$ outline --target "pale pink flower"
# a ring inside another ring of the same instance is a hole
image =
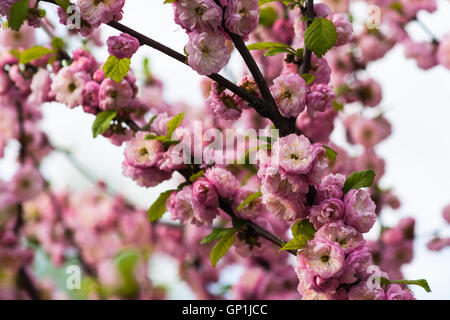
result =
[[[428,42],[415,42],[411,40],[404,42],[405,50],[405,55],[407,58],[411,58],[415,59],[418,67],[422,69],[427,70],[437,65],[438,63],[436,53],[436,45],[432,43]]]
[[[120,59],[128,58],[129,59],[136,53],[140,46],[139,40],[130,35],[126,33],[122,33],[118,36],[113,36],[108,38],[106,43],[108,47],[109,54],[114,56]]]
[[[199,32],[216,30],[220,27],[222,19],[222,9],[212,0],[180,0],[176,3],[175,16],[175,21],[189,32],[195,31]]]
[[[41,176],[34,166],[26,165],[21,167],[18,171],[14,176],[9,186],[8,187],[9,191],[17,202],[22,202],[30,200],[39,195],[39,193],[43,190],[44,186],[44,182]]]
[[[232,199],[236,195],[239,190],[240,185],[237,179],[233,175],[232,173],[225,169],[217,167],[212,167],[214,168],[207,169],[205,173],[205,177],[214,185],[218,192],[220,196],[225,199]]]
[[[355,286],[352,287],[349,292],[348,297],[349,300],[385,300],[386,297],[384,292],[383,289],[379,288],[369,288],[366,282],[367,281],[361,281],[360,283]]]
[[[304,206],[300,199],[293,199],[291,200],[277,195],[269,192],[264,185],[261,187],[262,197],[262,202],[266,207],[269,212],[274,215],[278,218],[282,220],[293,221],[299,218],[303,218],[307,215],[307,211]]]
[[[227,29],[233,33],[245,38],[247,38],[250,33],[255,30],[258,25],[259,15],[259,7],[258,0],[229,0],[226,7],[225,16],[225,25]]]
[[[73,108],[82,104],[83,100],[83,96],[82,94],[84,86],[90,79],[90,76],[85,72],[78,72],[74,73],[70,67],[65,67],[60,70],[54,78],[52,83],[51,88],[56,97],[56,101],[63,103],[69,107],[69,108]]]
[[[82,18],[91,24],[107,23],[113,20],[119,20],[122,16],[122,9],[125,3],[125,0],[78,0],[77,5],[80,11]]]
[[[344,199],[346,213],[345,214],[345,220],[346,224],[353,226],[357,230],[362,233],[366,233],[371,229],[375,222],[377,217],[375,213],[376,206],[367,190],[362,189],[354,190],[354,189],[349,191],[346,195]]]
[[[336,221],[343,219],[344,215],[344,206],[343,202],[339,199],[334,198],[330,198],[323,201],[319,204],[311,207],[309,219],[313,224],[316,230],[329,222]]]
[[[446,222],[450,224],[450,205],[448,205],[443,209],[442,214],[442,215]]]
[[[144,168],[155,166],[162,156],[164,149],[162,142],[154,139],[146,139],[146,132],[138,132],[133,139],[129,140],[126,144],[125,151],[125,158],[127,159],[128,163],[134,166]]]
[[[310,142],[305,136],[299,136],[295,134],[291,134],[277,140],[274,144],[272,149],[275,159],[278,160],[281,168],[290,173],[299,174],[305,174],[310,171],[314,162],[316,155]]]
[[[441,40],[440,44],[437,51],[437,58],[440,64],[449,69],[450,69],[450,34],[448,34],[445,38]]]
[[[404,289],[398,284],[391,284],[386,292],[386,299],[389,300],[415,300],[414,295],[409,289]]]
[[[342,220],[326,224],[319,229],[315,234],[315,238],[323,238],[338,244],[346,255],[350,253],[356,249],[364,245],[365,241],[362,234],[352,227],[344,224]]]
[[[188,62],[191,67],[201,75],[209,75],[219,71],[227,64],[230,57],[230,52],[225,43],[225,37],[222,32],[205,32],[201,33],[193,32],[189,33],[189,41],[185,49],[188,55]]]
[[[35,44],[35,29],[26,25],[23,25],[18,32],[11,29],[0,29],[0,44],[6,49],[27,49],[31,47]]]
[[[310,116],[313,117],[319,112],[323,112],[333,107],[333,103],[336,96],[333,87],[323,83],[318,84],[313,84],[309,89],[307,97],[307,110]]]
[[[353,28],[352,24],[348,19],[346,15],[341,13],[337,13],[339,14],[334,14],[332,18],[332,21],[336,28],[337,35],[336,46],[339,46],[344,45],[348,43],[352,40],[353,36]]]
[[[127,108],[134,96],[134,92],[129,82],[125,79],[119,83],[113,80],[108,78],[103,81],[100,85],[98,99],[99,97],[99,105],[102,110],[118,110]]]
[[[306,90],[306,84],[304,80],[300,75],[293,73],[285,73],[280,76],[274,80],[274,84],[270,88],[279,109],[282,114],[286,117],[292,118],[296,118],[305,108],[307,91]]]

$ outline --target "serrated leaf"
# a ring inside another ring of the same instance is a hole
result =
[[[265,56],[274,56],[278,54],[285,53],[292,53],[290,49],[289,51],[289,48],[274,48],[276,49],[271,49],[266,51],[264,55]]]
[[[269,50],[273,49],[290,48],[290,46],[283,43],[271,42],[262,42],[258,43],[254,43],[247,46],[248,50]]]
[[[364,170],[366,171],[354,172],[349,175],[345,182],[343,189],[344,194],[348,193],[351,189],[358,189],[368,187],[370,187],[372,184],[376,175],[376,173],[372,170]]]
[[[384,284],[393,284],[412,285],[416,285],[422,287],[427,293],[431,292],[431,289],[427,281],[428,280],[423,279],[413,280],[394,280],[392,281],[386,278],[382,277],[381,278],[380,277],[381,281]]]
[[[325,155],[325,159],[326,158],[329,160],[334,161],[336,160],[337,152],[331,148],[325,145],[322,146],[326,149]]]
[[[172,192],[177,191],[175,190],[167,190],[169,191],[162,192],[158,198],[152,205],[148,210],[148,213],[147,211],[149,221],[152,222],[159,220],[165,213],[166,211],[166,203]]]
[[[232,245],[235,239],[236,233],[234,229],[229,231],[228,232],[228,233],[223,236],[214,247],[212,250],[210,254],[210,259],[213,267],[215,267],[220,259],[228,252]]]
[[[305,248],[309,240],[305,235],[300,234],[300,235],[295,236],[292,240],[285,244],[284,244],[280,250],[280,251],[289,250],[297,250]]]
[[[309,240],[313,239],[316,231],[313,224],[307,219],[297,221],[291,228],[291,231],[294,238],[297,236],[302,235],[306,237]]]
[[[55,52],[59,51],[59,50],[63,49],[64,45],[64,41],[60,38],[59,37],[55,37],[53,38],[52,39],[52,47]]]
[[[239,205],[237,209],[239,212],[241,211],[249,204],[253,201],[262,196],[262,193],[259,191],[250,195]]]
[[[53,53],[53,50],[45,47],[39,46],[35,46],[33,47],[25,50],[21,53],[20,58],[20,63],[25,64],[29,63],[34,60],[41,58],[46,55]]]
[[[305,80],[305,83],[309,86],[315,79],[315,75],[313,75],[315,74],[305,73],[300,76]]]
[[[221,239],[231,231],[235,231],[235,229],[233,228],[214,228],[209,235],[205,237],[201,240],[200,244],[204,244],[208,243]]]
[[[336,44],[337,36],[336,29],[332,21],[328,20],[324,18],[316,18],[312,23],[307,29],[305,33],[304,39],[306,47],[313,52],[316,56],[320,58],[329,50]]]
[[[113,56],[109,56],[108,60],[106,62],[103,67],[103,69],[106,78],[110,78],[115,81],[119,83],[123,80],[123,78],[127,76],[130,67],[131,61],[131,60],[127,58],[119,59],[117,57]]]
[[[270,3],[276,1],[280,1],[278,0],[259,0],[258,3],[259,1],[259,6],[262,6],[268,3]],[[291,0],[282,0],[281,2],[286,5],[288,5],[293,1]]]
[[[259,24],[265,27],[271,28],[275,22],[278,18],[277,12],[276,11],[273,6],[269,6],[260,9]]]
[[[10,12],[10,18],[8,22],[8,26],[13,30],[18,31],[26,20],[29,7],[29,0],[18,0],[18,1],[14,3],[11,7]]]
[[[190,176],[189,179],[190,182],[193,183],[198,179],[204,176],[204,171],[202,170]]]
[[[167,138],[169,138],[170,139],[174,131],[180,126],[185,114],[186,113],[180,113],[172,118],[168,123]]]
[[[103,134],[104,133],[110,128],[111,122],[117,115],[117,111],[113,110],[108,110],[98,113],[92,127],[92,131],[94,139],[95,138],[99,135]]]
[[[165,0],[163,4],[167,4],[176,2],[178,0]]]
[[[71,4],[69,0],[55,0],[56,5],[57,4],[66,11],[67,11],[68,8]]]

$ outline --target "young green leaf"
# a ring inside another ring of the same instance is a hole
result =
[[[326,149],[325,155],[325,159],[326,158],[329,160],[334,161],[336,160],[337,152],[331,148],[325,145],[322,146]]]
[[[390,284],[395,284],[412,285],[416,285],[422,287],[427,293],[431,292],[431,288],[430,288],[428,283],[427,280],[423,279],[413,280],[394,280],[392,281],[386,278],[382,277],[380,278],[382,283],[387,285]]]
[[[277,13],[273,6],[269,6],[260,9],[259,24],[265,27],[271,28],[277,19],[278,18]]]
[[[119,274],[121,275],[122,281],[120,290],[122,294],[128,297],[133,297],[138,289],[138,284],[136,280],[134,275],[134,271],[139,260],[139,256],[137,252],[132,250],[127,250],[121,252],[116,256],[115,261]]]
[[[190,176],[189,179],[190,182],[193,183],[198,179],[204,176],[204,171],[202,170]]]
[[[250,195],[239,205],[237,209],[239,212],[243,210],[243,208],[244,208],[248,205],[253,201],[262,196],[262,193],[259,191]]]
[[[305,81],[308,86],[315,80],[315,75],[313,75],[315,74],[305,73],[300,76],[305,80]]]
[[[41,58],[46,55],[53,53],[53,50],[45,47],[39,46],[35,46],[29,49],[25,50],[24,50],[20,56],[20,63],[25,64],[29,63],[34,60]]]
[[[115,81],[120,83],[123,79],[128,73],[130,67],[131,61],[131,60],[127,58],[119,59],[114,56],[111,55],[106,62],[103,67],[103,69],[106,78],[110,78]]]
[[[60,38],[59,37],[55,37],[53,38],[52,39],[52,47],[55,52],[59,51],[59,50],[63,49],[64,45],[64,41]]]
[[[351,189],[358,189],[371,186],[374,180],[376,173],[372,170],[364,170],[366,171],[354,172],[349,175],[345,182],[343,189],[344,194],[348,193]]]
[[[171,138],[174,131],[180,126],[185,114],[186,113],[180,113],[172,118],[168,123],[168,129],[166,137],[170,139]]]
[[[274,48],[276,49],[271,49],[266,51],[264,55],[265,56],[274,56],[278,54],[285,53],[292,53],[292,51],[288,48]]]
[[[271,42],[262,42],[260,43],[254,43],[247,46],[248,50],[267,50],[276,49],[289,48],[291,47],[283,43]]]
[[[294,238],[295,237],[301,235],[305,236],[308,240],[309,240],[313,239],[316,231],[312,223],[307,219],[303,219],[296,222],[291,228],[292,233]]]
[[[288,243],[284,244],[280,250],[280,251],[289,250],[297,250],[305,248],[308,242],[308,238],[304,235],[301,234],[296,236],[291,240]]]
[[[149,221],[152,222],[159,220],[165,213],[166,211],[166,203],[172,192],[177,191],[175,190],[167,190],[169,191],[162,192],[158,198],[152,205],[148,210],[148,213],[147,211]]]
[[[336,111],[342,111],[344,109],[344,105],[335,100],[334,99],[333,105],[333,109]]]
[[[214,228],[209,235],[205,237],[201,240],[201,244],[205,244],[208,243],[221,239],[230,232],[236,230],[233,228]]]
[[[25,21],[27,17],[29,6],[29,0],[17,0],[11,7],[10,14],[10,18],[8,22],[8,25],[12,30],[19,31],[19,30]]]
[[[313,52],[316,56],[320,58],[329,50],[336,44],[337,36],[336,29],[334,25],[331,21],[324,18],[316,18],[312,23],[306,30],[304,39],[306,47]]]
[[[93,124],[92,129],[93,137],[95,138],[99,135],[104,133],[105,132],[110,128],[111,122],[117,115],[117,111],[113,110],[108,110],[98,113]]]
[[[176,0],[165,0],[163,4],[168,4],[178,1]]]
[[[233,230],[229,230],[218,242],[214,247],[211,252],[210,255],[210,259],[213,267],[215,267],[220,259],[228,252],[232,245],[235,239],[236,233],[234,229]]]
[[[70,0],[55,0],[55,3],[65,10],[66,12],[68,8],[71,5]]]

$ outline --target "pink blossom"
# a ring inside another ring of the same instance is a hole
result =
[[[318,205],[313,206],[310,211],[309,219],[313,224],[316,230],[323,226],[323,225],[333,221],[337,221],[344,218],[344,205],[342,201],[338,199],[334,198],[330,198],[323,201]]]
[[[175,21],[189,32],[195,31],[199,32],[216,30],[220,27],[222,19],[222,9],[212,0],[179,0],[176,5],[175,14]]]
[[[171,172],[166,172],[153,167],[147,168],[141,168],[131,165],[128,161],[124,160],[122,164],[122,174],[125,176],[130,178],[135,181],[138,185],[146,188],[155,186],[166,180],[170,179],[172,174]]]
[[[375,212],[376,206],[370,196],[369,192],[363,189],[354,190],[354,189],[348,192],[345,196],[344,200],[345,206],[345,222],[349,225],[353,226],[357,230],[362,233],[368,232],[372,227],[376,220],[376,216]]]
[[[160,141],[152,139],[146,139],[146,132],[138,132],[133,139],[129,140],[126,145],[125,150],[125,157],[128,163],[134,166],[142,168],[146,168],[150,167],[155,166],[161,157],[164,150],[164,146]]]
[[[418,67],[422,69],[427,70],[437,65],[438,63],[436,55],[436,48],[435,44],[428,42],[420,42],[420,43],[410,40],[404,42],[405,50],[405,56],[408,58],[412,58],[416,60]]]
[[[205,177],[214,185],[218,192],[221,198],[227,199],[231,199],[235,196],[239,189],[239,184],[238,180],[234,177],[232,173],[225,169],[217,167],[212,167],[214,168],[207,169],[205,173]]]
[[[391,284],[386,292],[386,299],[389,300],[415,300],[413,293],[408,289],[403,289],[400,285],[396,284]]]
[[[450,205],[447,205],[444,209],[443,208],[442,215],[446,222],[450,224]]]
[[[386,297],[384,292],[383,289],[379,288],[380,289],[374,288],[369,288],[366,282],[367,281],[363,281],[358,284],[357,285],[352,287],[349,292],[348,297],[349,300],[385,300]]]
[[[226,46],[225,41],[225,36],[220,32],[202,32],[204,33],[191,32],[189,35],[189,41],[185,48],[188,55],[188,64],[201,75],[209,75],[219,71],[227,64],[230,57],[230,52]]]
[[[126,33],[121,33],[120,36],[115,36],[109,37],[106,43],[108,47],[109,54],[114,56],[119,59],[130,58],[136,53],[140,46],[139,40],[130,35]]]
[[[99,97],[98,93],[99,93],[100,86],[97,82],[93,81],[90,81],[85,84],[82,94],[83,96],[83,107],[87,106],[91,108],[91,113],[95,114],[96,109],[99,105]]]
[[[125,79],[119,83],[113,80],[108,78],[103,81],[100,86],[99,91],[99,105],[102,110],[118,110],[127,108],[133,98],[134,94],[133,90],[129,82]]]
[[[44,182],[41,176],[34,166],[26,165],[21,167],[18,171],[14,176],[8,188],[9,191],[17,202],[22,202],[30,200],[37,196],[44,188]]]
[[[365,280],[367,273],[367,269],[371,262],[371,254],[367,247],[360,247],[348,255],[345,261],[345,267],[343,275],[339,278],[342,283],[351,284],[359,280]]]
[[[17,0],[3,0],[0,4],[0,16],[9,16],[10,11],[11,7]]]
[[[192,186],[193,196],[194,201],[201,206],[208,208],[217,208],[219,205],[219,200],[218,195],[216,189],[212,183],[208,179],[204,178],[200,178],[194,182]]]
[[[268,211],[279,219],[289,221],[293,221],[299,218],[306,218],[307,212],[303,204],[300,199],[291,199],[285,198],[269,192],[264,185],[261,187],[262,197],[262,203],[266,206]]]
[[[336,46],[339,46],[344,45],[348,43],[352,40],[353,36],[353,26],[351,22],[350,22],[345,14],[339,13],[338,14],[334,14],[332,18],[332,21],[336,28],[337,36]]]
[[[334,121],[338,113],[332,109],[330,109],[323,112],[318,113],[312,118],[306,110],[301,113],[298,117],[296,121],[296,126],[307,136],[314,141],[319,142],[327,143],[332,132],[334,128]]]
[[[6,49],[27,49],[31,47],[35,44],[35,29],[26,25],[23,25],[18,32],[11,29],[0,29],[0,44]]]
[[[227,120],[236,120],[240,118],[242,111],[240,104],[236,103],[234,95],[229,89],[221,88],[215,81],[212,85],[210,94],[207,100],[207,103],[212,110],[215,116],[220,119]]]
[[[305,178],[299,175],[286,172],[284,169],[273,166],[269,164],[261,165],[257,173],[263,184],[269,192],[288,198],[297,198],[300,194],[304,194],[308,193],[309,187]]]
[[[352,252],[356,249],[364,245],[365,241],[361,233],[352,227],[344,224],[342,220],[338,221],[329,223],[321,227],[315,234],[315,238],[323,238],[338,244],[346,255]]]
[[[334,12],[339,12],[339,13],[343,12],[347,12],[349,7],[350,1],[351,0],[323,0],[323,3],[330,7],[330,9]]]
[[[440,64],[449,69],[450,69],[450,34],[449,34],[443,39],[442,39],[439,45],[437,52],[437,58]]]
[[[321,183],[317,187],[317,193],[316,198],[319,202],[329,198],[336,198],[340,199],[343,195],[342,189],[344,185],[346,178],[343,174],[330,174],[323,177]]]
[[[341,248],[336,244],[325,239],[320,238],[309,241],[304,250],[300,251],[297,256],[297,267],[304,267],[309,272],[320,277],[325,279],[339,275],[343,271],[344,263],[344,254]]]
[[[307,97],[307,110],[310,116],[313,117],[315,116],[317,112],[323,112],[333,107],[333,103],[336,96],[333,87],[323,83],[313,84],[309,89]]]
[[[312,84],[320,83],[323,83],[328,84],[330,81],[331,73],[331,69],[328,64],[327,60],[324,58],[319,58],[313,54],[311,60],[311,69],[310,73],[314,75],[315,77],[314,82],[313,80]]]
[[[90,79],[89,75],[85,72],[78,72],[74,73],[70,67],[63,67],[54,78],[52,83],[51,88],[55,95],[56,101],[63,103],[69,107],[69,108],[73,108],[82,104],[83,101],[83,97],[82,93],[84,86]]]
[[[281,138],[275,142],[272,148],[275,159],[279,161],[279,164],[286,172],[296,174],[305,174],[309,172],[313,165],[316,155],[310,142],[305,136],[299,136],[295,134],[291,134]]]
[[[306,84],[303,78],[297,74],[291,73],[284,73],[279,77],[274,80],[274,83],[270,89],[274,97],[280,111],[285,117],[295,118],[305,109],[306,97]]]
[[[108,23],[113,20],[120,20],[122,16],[122,9],[125,3],[125,0],[104,0],[100,1],[96,0],[77,0],[77,5],[80,11],[82,18],[91,24],[104,23]]]
[[[233,33],[245,38],[247,38],[250,33],[255,30],[258,25],[259,15],[259,5],[257,0],[229,0],[226,7],[225,16],[225,25],[227,29]]]

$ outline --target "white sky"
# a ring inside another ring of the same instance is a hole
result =
[[[425,246],[431,232],[437,229],[445,229],[450,236],[450,225],[445,226],[441,214],[442,208],[450,202],[450,136],[449,132],[450,106],[450,70],[438,67],[426,72],[419,70],[413,61],[405,59],[402,48],[396,47],[382,60],[371,65],[368,72],[383,85],[383,110],[393,125],[393,135],[378,148],[379,154],[385,158],[387,164],[385,176],[382,181],[383,186],[393,186],[402,203],[401,210],[393,213],[385,212],[383,220],[392,224],[403,216],[414,216],[417,220],[417,234],[421,235],[416,243],[414,261],[403,269],[407,279],[427,278],[433,292],[427,295],[422,288],[413,288],[418,299],[450,299],[450,249],[437,253],[429,253]],[[91,134],[92,116],[84,114],[81,109],[71,110],[57,104],[50,104],[44,107],[45,118],[43,125],[52,142],[59,146],[71,149],[82,164],[108,183],[123,191],[125,195],[135,203],[146,208],[157,198],[157,191],[168,187],[168,182],[152,190],[141,189],[121,174],[122,149],[114,146],[101,137],[93,141]],[[123,23],[182,53],[187,37],[174,22],[171,5],[162,5],[163,0],[144,1],[140,0],[127,0]],[[187,67],[149,48],[141,48],[133,60],[134,70],[139,70],[143,56],[150,57],[152,70],[156,76],[164,81],[166,99],[170,102],[182,101],[195,106],[202,106],[202,99],[198,83],[201,78]],[[54,154],[44,164],[44,173],[56,187],[67,187],[79,188],[90,186],[60,155]],[[439,14],[430,15],[426,13],[420,15],[421,20],[440,38],[450,30],[450,5],[448,0],[439,0]],[[0,163],[0,177],[10,176],[13,172],[11,162],[3,159]],[[410,30],[416,39],[427,39],[426,33],[412,24]],[[177,290],[171,297],[180,298],[186,297],[186,289],[173,282]],[[240,65],[239,57],[233,56],[231,63],[232,69],[239,75]],[[11,159],[17,150],[13,145],[8,151],[6,159]],[[344,138],[341,131],[334,134],[337,144]],[[117,32],[105,26],[105,38]],[[104,49],[102,54],[106,59],[107,53]],[[354,14],[360,15],[365,13],[359,11]],[[166,279],[172,278],[165,274]]]

